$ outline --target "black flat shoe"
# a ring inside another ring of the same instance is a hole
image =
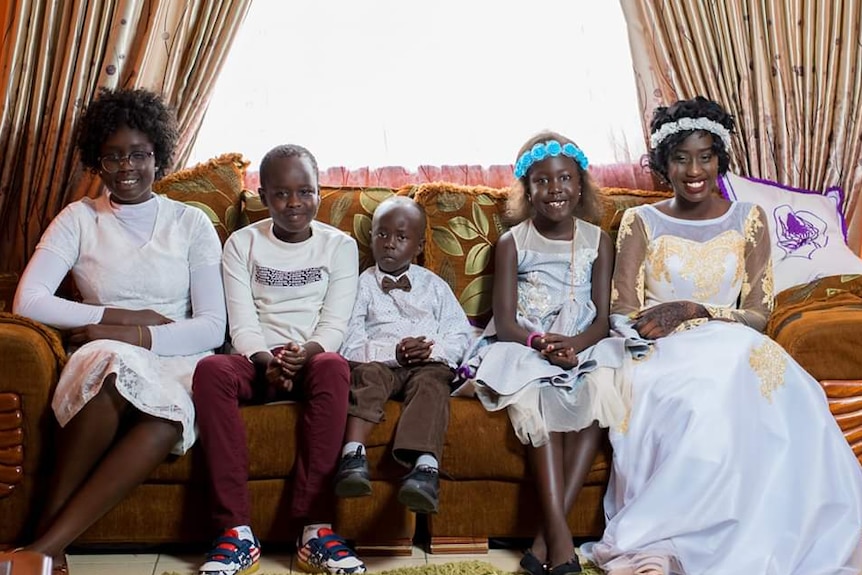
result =
[[[547,571],[547,565],[541,562],[529,548],[524,554],[519,563],[523,573],[530,575],[546,575]]]
[[[565,563],[556,566],[548,570],[548,575],[569,575],[582,572],[581,566],[577,557],[574,557]]]

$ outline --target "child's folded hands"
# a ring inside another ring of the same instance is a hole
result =
[[[541,338],[539,351],[549,362],[565,369],[570,369],[578,365],[578,358],[571,337],[566,336],[554,333],[545,333]]]
[[[405,366],[417,364],[426,361],[430,358],[432,347],[434,343],[432,340],[426,340],[425,336],[407,337],[401,340],[396,347],[396,359],[400,365]]]

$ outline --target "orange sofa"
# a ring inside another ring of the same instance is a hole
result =
[[[489,538],[529,537],[536,528],[538,504],[526,466],[523,447],[516,439],[504,412],[487,413],[475,399],[454,398],[441,467],[449,475],[441,480],[440,513],[426,518],[431,552],[486,552]],[[10,314],[0,314],[0,467],[0,546],[24,542],[29,536],[53,458],[53,419],[49,400],[65,358],[59,335],[52,329]],[[504,228],[499,216],[506,190],[438,183],[398,188],[323,188],[319,218],[355,236],[360,248],[360,267],[371,263],[368,245],[371,213],[379,202],[393,194],[411,195],[428,213],[424,264],[449,282],[471,320],[480,325],[490,314],[494,243]],[[79,538],[78,544],[121,544],[202,543],[209,540],[203,469],[194,449],[159,466],[149,479]],[[295,448],[299,407],[291,402],[242,408],[252,456],[249,469],[254,528],[264,542],[290,544],[296,532],[286,512]],[[389,402],[386,421],[374,429],[367,444],[374,492],[370,498],[339,501],[336,520],[338,532],[355,541],[360,552],[409,553],[416,530],[416,517],[397,502],[395,494],[404,471],[388,453],[401,404]],[[160,181],[156,191],[201,207],[209,214],[222,240],[236,228],[267,215],[255,194],[241,191],[245,162],[237,155],[227,155],[198,167],[180,172]],[[832,361],[823,356],[839,347],[822,346],[813,358],[802,335],[790,335],[795,324],[814,320],[788,318],[770,326],[789,349],[801,342],[797,359],[825,383],[834,411],[859,456],[862,448],[862,361],[846,357]],[[603,527],[602,498],[608,478],[610,453],[607,444],[598,456],[568,522],[576,536],[599,536]],[[667,197],[667,192],[602,188],[602,198],[606,209],[602,226],[613,234],[625,208]],[[858,287],[841,298],[818,304],[826,310],[845,305],[859,326],[862,318]],[[856,350],[861,342],[859,328],[849,327],[841,335],[854,338]],[[824,330],[847,315],[816,322]],[[785,297],[782,293],[776,317],[780,316]],[[814,318],[822,309],[805,312]]]

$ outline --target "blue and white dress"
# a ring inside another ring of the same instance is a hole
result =
[[[486,409],[493,411],[506,408],[518,438],[525,444],[540,446],[548,441],[550,432],[578,431],[597,421],[605,427],[622,422],[627,409],[615,386],[615,368],[621,368],[624,349],[622,340],[604,340],[580,353],[578,367],[569,370],[553,365],[537,351],[519,342],[501,342],[496,340],[496,331],[492,320],[467,362],[475,370],[474,383],[476,394]],[[573,240],[552,240],[541,235],[529,219],[511,229],[517,252],[517,322],[531,331],[550,332],[573,336],[584,331],[596,318],[596,309],[591,297],[592,266],[597,257],[601,231],[597,226],[577,219]]]

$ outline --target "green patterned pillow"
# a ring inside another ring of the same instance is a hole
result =
[[[506,229],[501,219],[509,189],[498,189],[480,186],[463,186],[446,183],[431,183],[415,186],[411,191],[415,201],[423,207],[427,215],[426,243],[424,253],[424,265],[447,281],[473,324],[482,327],[491,317],[494,264],[494,247],[499,236]]]
[[[236,230],[240,220],[242,187],[244,174],[249,163],[239,153],[228,153],[192,167],[181,170],[154,182],[153,189],[156,193],[199,208],[207,214],[217,231],[219,238],[223,245],[230,233]]]

